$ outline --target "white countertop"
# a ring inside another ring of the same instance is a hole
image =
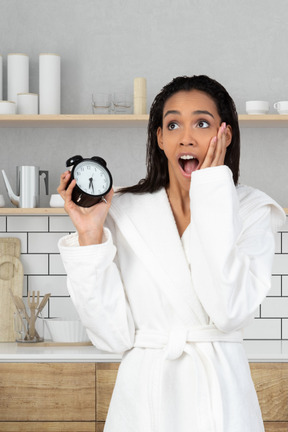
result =
[[[121,354],[112,354],[97,350],[94,346],[81,346],[77,345],[71,346],[40,346],[29,344],[29,345],[13,343],[0,343],[0,362],[121,362]],[[249,362],[288,362],[288,340],[286,341],[244,341],[244,346],[248,356]]]
[[[94,346],[81,346],[77,345],[71,346],[37,346],[37,343],[28,345],[15,343],[0,343],[0,362],[94,362],[121,362],[121,354],[112,354],[97,350]]]

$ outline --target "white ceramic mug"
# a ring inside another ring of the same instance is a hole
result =
[[[288,101],[279,101],[274,104],[274,108],[278,111],[279,114],[288,114]]]
[[[255,115],[256,114],[260,115],[263,114],[267,114],[269,111],[269,102],[267,101],[258,101],[254,100],[256,101],[247,101],[246,104],[246,110],[247,114],[251,114]]]
[[[11,101],[7,101],[1,100],[0,103],[0,114],[16,114],[16,103]]]

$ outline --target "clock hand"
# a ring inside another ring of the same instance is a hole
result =
[[[94,189],[93,178],[92,176],[89,180],[89,189],[92,188],[92,192],[94,193]]]

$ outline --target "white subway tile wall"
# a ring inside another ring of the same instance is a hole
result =
[[[52,294],[43,312],[45,317],[57,317],[74,318],[78,316],[69,296],[66,285],[66,275],[57,246],[59,238],[76,230],[68,216],[22,216],[0,216],[0,237],[18,237],[21,241],[21,259],[24,270],[23,298],[27,298],[28,290],[39,290],[42,298],[47,292]],[[255,313],[254,320],[244,329],[244,339],[252,343],[256,340],[268,340],[274,343],[283,340],[288,341],[288,216],[287,221],[281,231],[276,234],[275,257],[272,272],[272,284],[270,292]]]

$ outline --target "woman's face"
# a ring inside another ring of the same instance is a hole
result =
[[[163,128],[158,128],[157,135],[158,143],[159,147],[163,150],[168,160],[168,165],[170,186],[175,183],[186,191],[189,191],[192,172],[200,169],[207,153],[208,148],[212,138],[216,136],[221,124],[221,120],[215,103],[211,97],[202,91],[194,90],[189,91],[180,91],[171,96],[165,103],[163,111]]]

